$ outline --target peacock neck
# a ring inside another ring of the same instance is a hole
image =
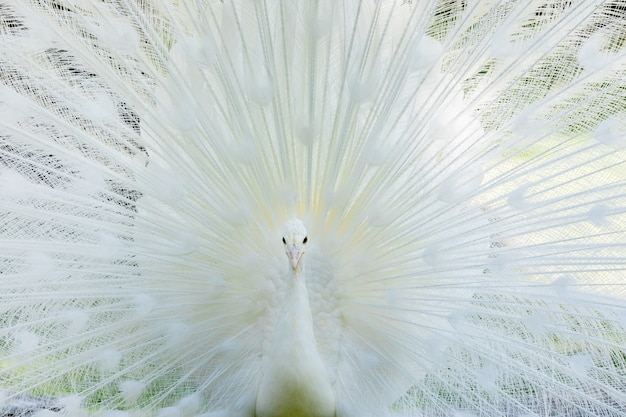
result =
[[[284,299],[283,304],[283,312],[287,315],[291,316],[293,321],[295,319],[301,328],[300,330],[310,329],[310,334],[306,333],[312,339],[300,341],[307,342],[315,341],[312,318],[305,275],[303,262],[301,262],[297,269],[290,269],[290,277]]]
[[[304,268],[302,261],[297,269],[290,269],[290,276],[282,307],[275,327],[272,346],[275,353],[281,352],[297,362],[296,354],[300,357],[319,357],[317,350],[317,345],[314,332]]]
[[[333,392],[325,365],[317,350],[303,264],[301,262],[299,267],[291,272],[284,301],[275,326],[270,350],[264,359],[263,374],[257,397],[256,417],[331,417],[335,415],[335,401]]]

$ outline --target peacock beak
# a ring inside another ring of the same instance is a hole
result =
[[[287,255],[289,259],[291,267],[295,271],[298,267],[301,258],[304,252],[298,247],[298,246],[294,245],[290,247],[289,247],[287,251]]]

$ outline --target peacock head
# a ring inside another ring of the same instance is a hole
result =
[[[288,257],[292,270],[296,271],[305,252],[305,246],[308,240],[307,233],[303,223],[298,219],[291,219],[286,224],[282,239],[287,257]]]

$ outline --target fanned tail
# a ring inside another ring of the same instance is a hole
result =
[[[624,147],[624,4],[606,1],[401,1],[97,2],[86,1],[28,1],[0,6],[0,274],[0,394],[16,399],[26,394],[58,399],[69,412],[146,411],[189,416],[207,412],[242,413],[251,407],[285,283],[279,231],[287,218],[301,217],[309,229],[308,283],[319,349],[327,363],[338,402],[338,416],[402,413],[432,416],[464,411],[492,416],[541,415],[553,406],[568,415],[624,415],[624,297],[626,177]]]

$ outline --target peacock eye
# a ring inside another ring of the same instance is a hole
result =
[[[283,236],[282,240],[283,244],[286,244],[286,240]]]
[[[305,236],[304,240],[303,238],[303,244],[306,244],[308,240],[308,236]]]

